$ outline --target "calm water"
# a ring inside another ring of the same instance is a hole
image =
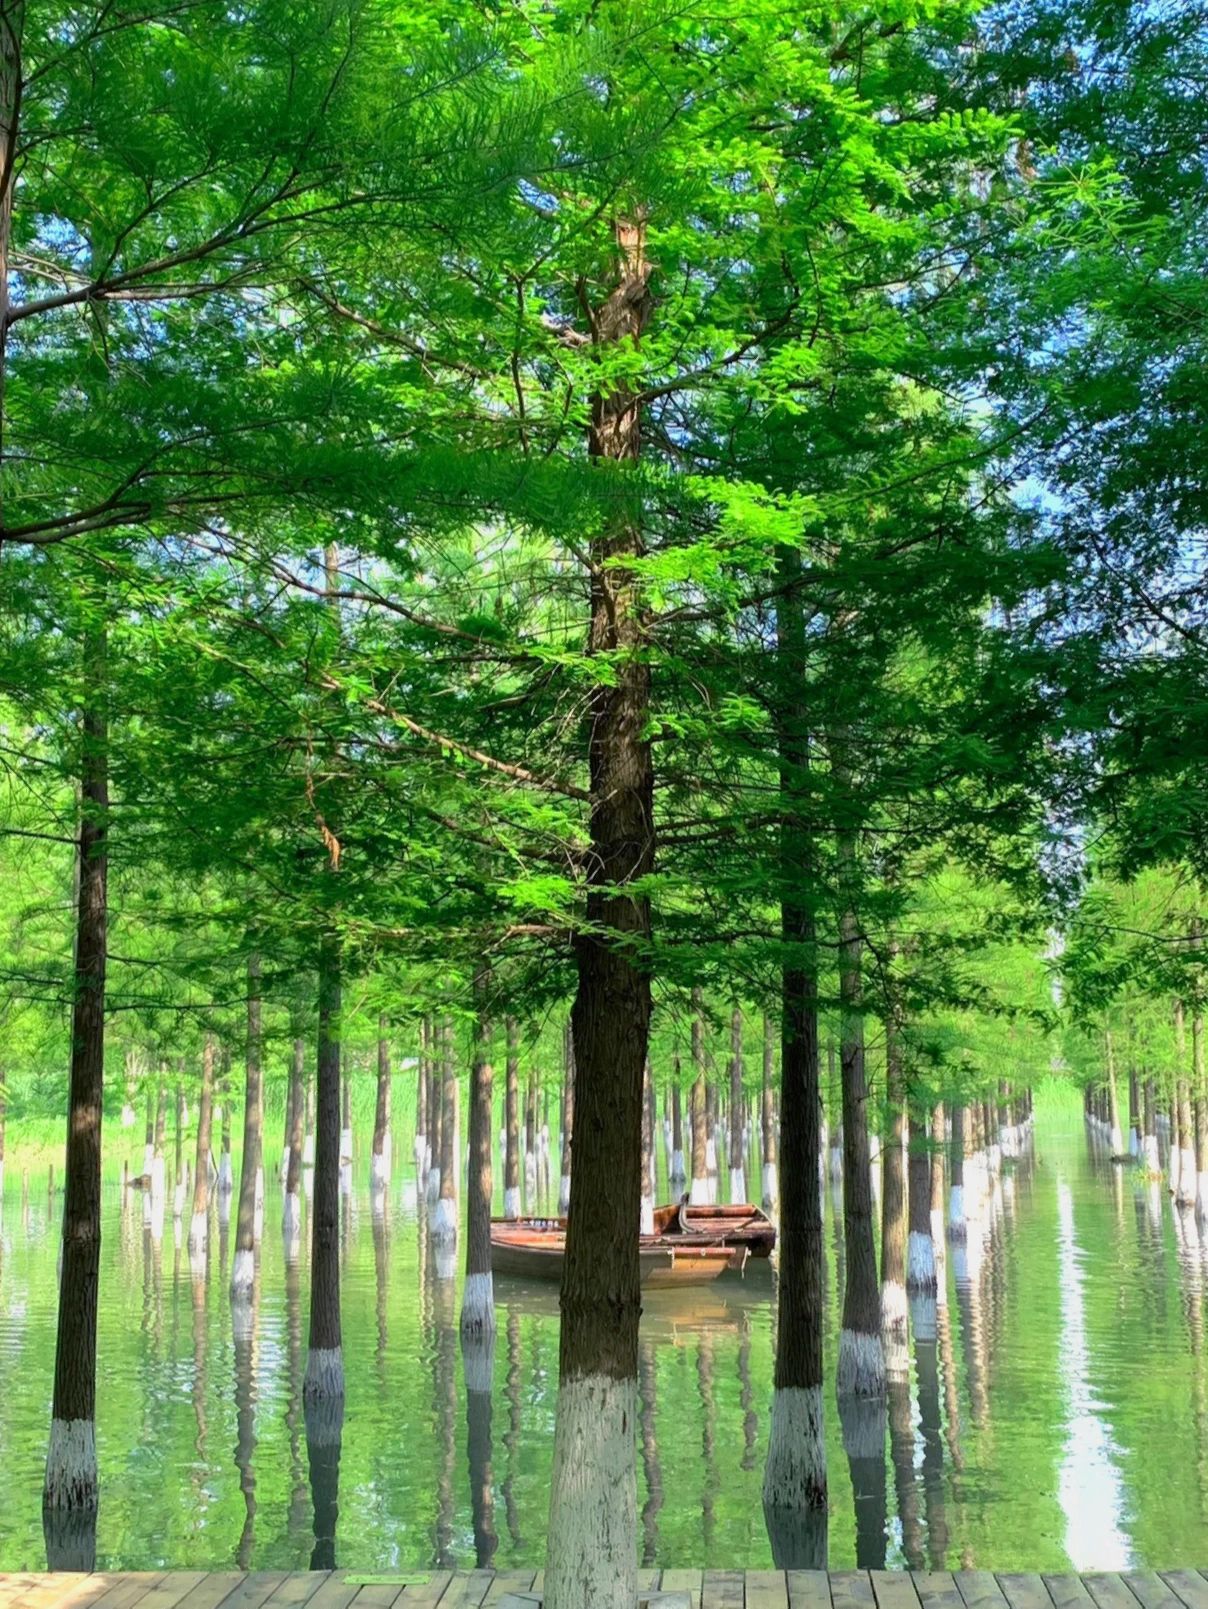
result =
[[[235,1343],[228,1297],[229,1241],[214,1231],[207,1279],[195,1282],[170,1217],[160,1244],[143,1227],[141,1199],[124,1210],[118,1189],[105,1193],[98,1432],[103,1487],[98,1568],[306,1567],[337,1502],[335,1561],[372,1572],[480,1560],[504,1568],[542,1562],[557,1376],[558,1324],[555,1292],[500,1284],[492,1393],[466,1394],[457,1325],[461,1276],[438,1279],[408,1166],[379,1215],[362,1188],[345,1201],[343,1290],[348,1403],[339,1458],[308,1454],[300,1401],[306,1331],[307,1253],[291,1272],[283,1258],[278,1191],[270,1187],[254,1336]],[[908,1385],[892,1393],[881,1456],[841,1421],[829,1390],[830,1564],[1051,1570],[1202,1564],[1208,1509],[1208,1399],[1204,1339],[1208,1248],[1159,1191],[1090,1161],[1081,1130],[1040,1131],[1033,1161],[1005,1178],[990,1220],[972,1240],[965,1278],[948,1258],[947,1302],[915,1314]],[[759,1567],[772,1563],[759,1502],[772,1375],[775,1267],[766,1264],[701,1291],[650,1296],[642,1328],[639,1487],[643,1557],[667,1566]],[[0,1570],[44,1567],[40,1490],[54,1351],[57,1215],[36,1178],[24,1208],[15,1157],[10,1163],[0,1244]],[[839,1226],[828,1189],[827,1338],[832,1362],[842,1281]]]

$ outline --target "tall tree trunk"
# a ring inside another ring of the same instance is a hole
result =
[[[1112,1162],[1123,1161],[1124,1144],[1120,1118],[1114,1049],[1114,1039],[1110,1029],[1105,1032],[1105,1050],[1109,1122],[1108,1146]]]
[[[314,1183],[313,1187],[310,1326],[308,1356],[303,1392],[313,1472],[316,1452],[324,1472],[335,1448],[337,1470],[344,1394],[339,1271],[339,1151],[342,985],[341,939],[336,929],[328,927],[321,935],[318,962],[318,1029]]]
[[[906,1222],[907,1209],[904,1172],[905,1106],[906,1080],[902,1060],[901,1010],[895,983],[890,980],[890,1007],[886,1020],[886,1133],[883,1157],[881,1248],[881,1325],[887,1372],[891,1379],[901,1380],[908,1371],[908,1320],[906,1296]]]
[[[183,1136],[185,1100],[182,1081],[178,1078],[175,1096],[174,1157],[174,1174],[173,1179],[174,1217],[179,1220],[183,1213],[185,1193],[185,1176]]]
[[[856,876],[854,836],[845,830],[840,841],[841,873],[848,897],[839,922],[842,1031],[840,1051],[844,1148],[844,1204],[846,1280],[836,1384],[839,1396],[877,1397],[885,1392],[885,1374],[871,1196],[871,1172],[867,1115],[868,1104],[862,1011],[861,931],[853,899]],[[846,789],[850,791],[850,779],[840,766],[837,773]]]
[[[536,1072],[530,1068],[526,1097],[525,1118],[525,1190],[530,1214],[535,1210],[537,1186],[537,1095]]]
[[[344,1194],[351,1191],[351,1169],[354,1155],[351,1104],[351,1087],[347,1050],[342,1055],[341,1078],[341,1118],[340,1141],[340,1189]]]
[[[629,886],[649,876],[654,867],[653,764],[647,725],[650,691],[646,619],[631,561],[643,555],[639,503],[614,465],[640,456],[640,404],[623,379],[593,395],[589,453],[606,476],[619,513],[593,534],[589,650],[607,657],[608,672],[590,692],[590,878],[585,926],[575,938],[578,985],[573,1011],[578,1132],[561,1294],[559,1389],[551,1487],[545,1598],[547,1609],[627,1603],[636,1595],[637,1522],[635,1442],[640,1291],[638,1248],[642,1081],[649,1036],[651,988],[644,955],[651,927],[650,896]],[[637,347],[651,307],[644,219],[615,220],[618,274],[616,286],[592,315],[592,338],[597,345]]]
[[[707,1163],[707,1106],[703,1019],[700,988],[693,990],[693,1015],[691,1031],[691,1047],[693,1066],[693,1082],[690,1093],[691,1148],[691,1178],[689,1199],[692,1204],[708,1204],[711,1198]]]
[[[518,1026],[514,1018],[507,1017],[507,1048],[505,1102],[505,1146],[504,1217],[513,1221],[521,1217],[520,1174],[519,1047]]]
[[[908,1179],[908,1222],[909,1226],[906,1287],[910,1294],[934,1295],[936,1290],[936,1261],[932,1229],[931,1206],[932,1191],[931,1180],[932,1162],[922,1108],[913,1105],[910,1112]]]
[[[247,960],[247,1019],[245,1108],[235,1255],[233,1260],[231,1293],[234,1298],[250,1299],[255,1279],[257,1232],[257,1208],[261,1193],[263,1102],[261,1067],[261,1027],[260,958],[254,951]]]
[[[157,1233],[162,1233],[162,1222],[166,1185],[165,1137],[166,1127],[166,1088],[164,1068],[161,1062],[157,1070],[157,1080],[150,1195],[153,1215],[158,1225]]]
[[[731,1018],[730,1097],[729,1130],[729,1186],[731,1202],[744,1202],[746,1198],[744,1151],[745,1098],[743,1086],[744,1070],[743,1047],[743,1021],[741,1009],[735,1006]]]
[[[654,1136],[655,1116],[650,1064],[648,1058],[644,1070],[641,1149],[640,1222],[640,1233],[645,1235],[654,1233]]]
[[[764,1013],[761,1108],[762,1204],[766,1212],[774,1210],[779,1200],[776,1121],[774,1101],[774,1023],[770,1013]]]
[[[430,1165],[428,1179],[428,1202],[433,1205],[439,1200],[441,1177],[441,1161],[443,1149],[443,1082],[440,1063],[440,1035],[438,1026],[434,1020],[428,1019],[428,1036],[430,1057],[428,1106],[430,1138]]]
[[[947,1141],[947,1119],[943,1103],[937,1103],[932,1109],[930,1119],[931,1153],[930,1180],[930,1213],[931,1233],[935,1262],[937,1303],[946,1303],[946,1259],[944,1173],[945,1146]]]
[[[1197,1211],[1201,1220],[1208,1219],[1208,1089],[1205,1084],[1205,1052],[1203,1008],[1197,994],[1192,1013],[1192,1071],[1194,1140],[1196,1163],[1196,1191]]]
[[[98,1485],[95,1439],[96,1344],[101,1223],[101,1150],[107,938],[107,822],[108,806],[107,639],[104,621],[88,627],[83,642],[83,674],[86,691],[82,720],[80,825],[76,857],[77,896],[62,1251],[51,1424],[43,1493],[44,1523],[51,1567],[93,1568]]]
[[[309,1100],[305,1064],[305,1041],[299,1036],[293,1040],[290,1091],[291,1128],[288,1138],[288,1161],[283,1209],[283,1237],[291,1256],[295,1256],[301,1224],[301,1203],[302,1169],[305,1140],[305,1115]]]
[[[679,1057],[675,1059],[671,1092],[672,1104],[672,1149],[670,1173],[671,1180],[681,1184],[685,1178],[685,1169],[683,1139],[681,1076]]]
[[[951,1111],[951,1131],[949,1143],[949,1204],[947,1237],[957,1244],[963,1244],[967,1237],[967,1230],[964,1191],[964,1177],[966,1122],[966,1108],[962,1105],[954,1105]]]
[[[209,1165],[211,1142],[214,1071],[214,1043],[212,1035],[207,1034],[203,1046],[192,1212],[189,1240],[189,1248],[192,1255],[200,1261],[203,1270],[208,1241]]]
[[[496,1325],[492,1277],[490,1233],[492,1193],[493,1068],[490,1057],[491,1024],[487,1016],[489,977],[484,968],[475,975],[475,1042],[471,1074],[470,1107],[469,1167],[467,1194],[466,1274],[460,1320],[463,1348],[468,1337],[480,1341],[494,1335]]]
[[[823,1225],[819,1170],[821,1134],[813,848],[808,827],[811,755],[807,707],[807,647],[799,551],[785,548],[779,566],[780,597],[777,612],[777,706],[775,714],[778,747],[780,822],[779,863],[781,933],[785,954],[781,975],[781,1141],[785,1163],[780,1209],[780,1268],[772,1417],[762,1494],[774,1559],[781,1568],[806,1568],[825,1561],[827,1478],[823,1401]],[[765,1037],[765,1081],[771,1075]]]
[[[229,1058],[229,1049],[224,1044],[220,1050],[222,1072],[219,1085],[219,1095],[221,1103],[221,1124],[220,1157],[218,1168],[218,1188],[220,1199],[220,1213],[222,1209],[222,1197],[228,1197],[233,1189],[232,1149],[232,1127]]]
[[[563,1113],[560,1164],[559,1212],[564,1215],[569,1208],[571,1184],[575,1091],[575,1063],[573,1033],[568,1026],[564,1039],[564,1076],[562,1109]]]
[[[414,1151],[417,1179],[417,1193],[422,1194],[429,1164],[428,1105],[429,1063],[428,1020],[425,1016],[420,1023],[420,1046],[416,1084],[416,1110]]]
[[[441,1161],[440,1193],[432,1220],[431,1229],[433,1239],[448,1246],[455,1242],[458,1230],[457,1211],[457,1188],[459,1168],[458,1147],[458,1086],[453,1048],[452,1023],[446,1018],[441,1029],[441,1074],[442,1078]]]
[[[1187,1075],[1183,1001],[1176,1002],[1176,1057],[1177,1075],[1176,1086],[1178,1145],[1178,1171],[1176,1201],[1181,1206],[1193,1206],[1196,1200],[1197,1186],[1194,1135],[1189,1081]]]
[[[389,1047],[386,1018],[380,1014],[378,1024],[377,1067],[377,1082],[371,1168],[372,1184],[382,1190],[389,1184],[392,1168],[391,1105],[391,1080]]]

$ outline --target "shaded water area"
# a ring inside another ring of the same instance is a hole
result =
[[[538,1567],[543,1558],[558,1362],[557,1291],[497,1282],[498,1329],[489,1392],[467,1390],[457,1326],[462,1274],[440,1279],[406,1149],[380,1212],[371,1207],[366,1143],[342,1212],[347,1408],[340,1445],[308,1449],[300,1398],[307,1330],[308,1247],[290,1268],[283,1252],[279,1190],[270,1185],[253,1330],[235,1337],[228,1292],[230,1237],[214,1228],[206,1277],[195,1281],[170,1210],[161,1241],[144,1227],[142,1202],[108,1188],[104,1200],[98,1422],[102,1491],[96,1567],[113,1569],[347,1566],[374,1572],[442,1564]],[[1038,1126],[1033,1158],[1005,1174],[962,1259],[948,1254],[946,1302],[914,1308],[908,1381],[892,1388],[883,1423],[842,1424],[829,1384],[826,1399],[830,1467],[829,1566],[1055,1570],[1202,1564],[1208,1514],[1208,1363],[1205,1358],[1208,1240],[1137,1174],[1092,1161],[1081,1127],[1049,1131]],[[759,1501],[773,1369],[775,1265],[757,1264],[706,1289],[650,1294],[643,1319],[638,1443],[640,1547],[646,1563],[756,1568],[773,1562]],[[0,1570],[45,1567],[40,1494],[53,1365],[58,1211],[35,1178],[26,1203],[10,1163],[0,1242]],[[840,1198],[826,1187],[828,1376],[833,1369],[842,1285]]]

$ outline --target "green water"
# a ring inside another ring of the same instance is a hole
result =
[[[99,1349],[98,1447],[102,1481],[98,1568],[307,1568],[320,1530],[319,1561],[334,1561],[367,1572],[481,1562],[501,1568],[542,1563],[557,1377],[558,1325],[555,1293],[500,1284],[491,1394],[466,1395],[457,1323],[461,1277],[438,1279],[409,1164],[397,1170],[383,1214],[370,1210],[366,1144],[344,1210],[343,1302],[348,1403],[339,1453],[308,1452],[300,1400],[306,1336],[307,1251],[287,1270],[276,1187],[270,1187],[253,1336],[236,1344],[230,1319],[228,1237],[215,1224],[206,1279],[195,1282],[170,1212],[160,1241],[143,1224],[143,1201],[105,1192]],[[1081,1130],[1040,1129],[1033,1159],[1006,1176],[960,1271],[948,1257],[946,1302],[914,1313],[909,1382],[892,1393],[882,1453],[849,1458],[832,1393],[827,1393],[830,1472],[829,1565],[1047,1570],[1197,1565],[1208,1555],[1208,1399],[1203,1338],[1208,1246],[1156,1188],[1090,1160]],[[705,1290],[650,1297],[643,1321],[638,1442],[641,1554],[665,1566],[760,1567],[773,1562],[759,1503],[773,1365],[775,1265],[763,1264]],[[57,1211],[35,1178],[26,1203],[10,1163],[0,1239],[0,1570],[45,1567],[40,1492],[54,1353]],[[833,1363],[842,1275],[834,1200],[827,1190],[827,1364]]]

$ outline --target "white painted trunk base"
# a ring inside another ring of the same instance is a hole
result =
[[[1128,1152],[1131,1157],[1136,1158],[1140,1153],[1140,1138],[1135,1127],[1130,1127],[1128,1145]]]
[[[184,1183],[177,1183],[174,1189],[173,1210],[174,1219],[180,1220],[183,1215],[185,1196]]]
[[[227,1194],[233,1189],[233,1173],[230,1153],[224,1152],[220,1157],[218,1169],[218,1188],[220,1193]]]
[[[208,1241],[208,1218],[206,1212],[193,1213],[191,1221],[188,1242],[190,1252],[205,1252]]]
[[[686,1176],[683,1150],[674,1150],[672,1154],[670,1173],[671,1178],[677,1180],[683,1180]]]
[[[448,1242],[456,1240],[458,1226],[455,1203],[451,1197],[442,1195],[438,1199],[431,1219],[430,1230],[432,1240]]]
[[[383,1189],[388,1186],[391,1176],[391,1160],[388,1149],[380,1153],[374,1153],[372,1157],[371,1170],[371,1183],[375,1188]]]
[[[931,1234],[911,1230],[908,1237],[907,1258],[907,1287],[910,1291],[933,1292],[936,1287],[936,1270],[935,1247]]]
[[[565,1215],[569,1209],[570,1197],[570,1176],[564,1173],[560,1176],[559,1193],[559,1214]]]
[[[689,1203],[693,1205],[702,1205],[709,1204],[710,1200],[709,1184],[707,1178],[694,1177],[691,1182],[689,1197]]]
[[[301,1221],[301,1201],[298,1192],[286,1192],[283,1203],[283,1232],[287,1237],[294,1234],[300,1229]]]
[[[905,1336],[908,1322],[908,1305],[905,1285],[895,1280],[886,1280],[881,1285],[882,1331],[883,1337],[890,1334]]]
[[[471,1333],[466,1331],[463,1324],[461,1335],[461,1347],[464,1379],[467,1394],[476,1393],[489,1396],[493,1386],[494,1356],[494,1327],[489,1331]]]
[[[432,1248],[436,1277],[439,1281],[453,1280],[456,1276],[458,1261],[456,1239],[445,1238],[433,1242]]]
[[[1146,1135],[1143,1139],[1142,1152],[1143,1164],[1147,1173],[1154,1175],[1160,1174],[1160,1158],[1157,1135]]]
[[[765,1508],[795,1510],[826,1506],[827,1480],[823,1391],[821,1385],[812,1387],[776,1388],[773,1393],[770,1434],[763,1481],[763,1501]]]
[[[770,1210],[778,1203],[778,1189],[777,1166],[773,1163],[764,1163],[762,1167],[762,1204],[765,1210]]]
[[[492,1275],[488,1272],[467,1275],[464,1285],[460,1322],[460,1330],[463,1336],[481,1337],[495,1332],[496,1322]]]
[[[705,1161],[707,1173],[712,1174],[717,1172],[717,1153],[716,1142],[712,1137],[706,1140],[706,1154]]]
[[[1197,1211],[1201,1219],[1208,1218],[1208,1173],[1197,1173]]]
[[[729,1172],[729,1198],[731,1203],[742,1203],[746,1201],[745,1171],[742,1167],[736,1168],[732,1167]]]
[[[232,1268],[231,1291],[232,1297],[249,1298],[254,1288],[255,1270],[255,1259],[254,1252],[246,1248],[242,1248],[235,1251]]]
[[[559,1387],[551,1480],[544,1595],[545,1609],[626,1609],[635,1602],[637,1588],[635,1428],[638,1408],[636,1379],[618,1380],[598,1375],[564,1381]]]
[[[98,1501],[98,1481],[94,1421],[81,1419],[68,1421],[54,1418],[51,1424],[45,1473],[43,1506],[59,1511],[76,1511],[96,1508]]]
[[[309,1348],[303,1387],[304,1403],[342,1400],[345,1392],[342,1347],[325,1349]]]
[[[841,1182],[843,1174],[843,1155],[841,1146],[836,1145],[831,1148],[829,1155],[830,1176],[832,1181]]]
[[[1196,1169],[1194,1152],[1188,1148],[1183,1148],[1180,1153],[1179,1179],[1176,1199],[1180,1205],[1193,1205],[1196,1198]]]
[[[440,1187],[441,1175],[439,1166],[434,1166],[429,1169],[427,1177],[426,1190],[428,1203],[434,1206],[440,1198]]]
[[[916,1343],[933,1343],[937,1340],[938,1326],[938,1303],[935,1295],[922,1293],[910,1297],[910,1322]]]
[[[341,1132],[340,1149],[339,1158],[341,1165],[351,1164],[353,1157],[353,1140],[351,1128],[344,1128]]]
[[[164,1201],[166,1182],[164,1158],[160,1154],[153,1157],[151,1169],[151,1184],[150,1188],[152,1201]]]
[[[948,1238],[956,1242],[964,1241],[967,1234],[964,1189],[962,1185],[953,1185],[950,1189],[947,1231]]]
[[[881,1337],[845,1329],[841,1332],[836,1373],[836,1392],[838,1396],[875,1397],[884,1394],[886,1383],[884,1354]]]
[[[315,1139],[313,1133],[304,1136],[303,1153],[303,1166],[313,1168],[315,1159]]]
[[[654,1224],[653,1215],[654,1205],[653,1198],[649,1195],[643,1194],[640,1200],[640,1235],[652,1235],[654,1231]]]
[[[522,1215],[520,1191],[518,1187],[506,1188],[504,1194],[504,1218],[510,1220],[518,1220]]]
[[[279,1168],[279,1182],[284,1183],[287,1179],[291,1155],[291,1148],[288,1144],[283,1147],[281,1160]]]

